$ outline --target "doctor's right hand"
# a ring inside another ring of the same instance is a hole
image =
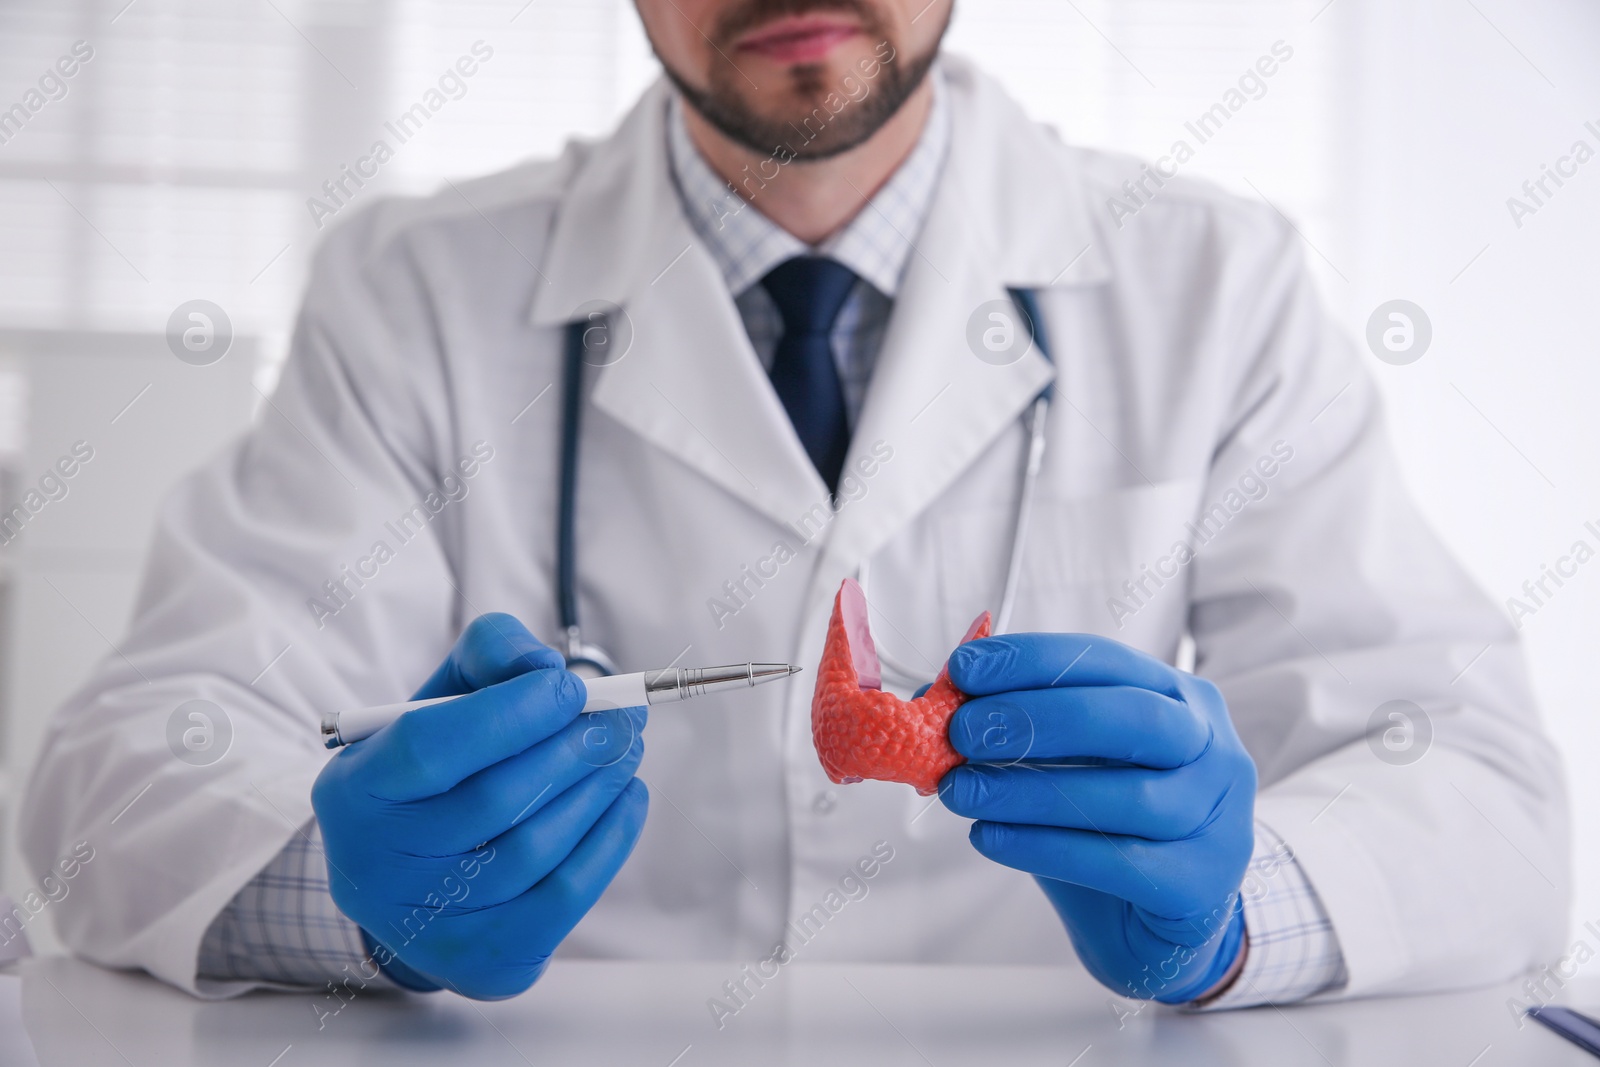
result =
[[[342,912],[360,926],[381,969],[400,984],[419,991],[445,987],[475,999],[502,999],[524,991],[540,977],[556,947],[592,907],[626,860],[643,829],[649,796],[635,773],[643,753],[644,708],[584,714],[585,686],[563,667],[563,659],[507,614],[476,618],[416,699],[464,694],[461,698],[408,712],[376,734],[345,747],[328,762],[312,788],[312,802],[323,836],[332,895]]]

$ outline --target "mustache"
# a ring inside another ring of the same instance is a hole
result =
[[[720,44],[728,44],[748,31],[779,18],[822,12],[842,13],[855,16],[867,33],[874,33],[881,27],[882,20],[876,6],[868,0],[747,0],[724,11],[718,16],[713,37]]]

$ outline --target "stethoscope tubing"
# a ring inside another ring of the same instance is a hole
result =
[[[1028,441],[1019,490],[1019,499],[1000,603],[992,622],[991,633],[997,635],[1009,632],[1018,592],[1038,480],[1046,453],[1048,420],[1053,398],[1053,385],[1047,385],[1030,404],[1026,420]],[[1009,293],[1028,322],[1032,342],[1047,360],[1053,360],[1036,294],[1032,289],[1011,289]],[[896,676],[901,683],[913,689],[930,678],[926,671],[912,671],[899,662],[880,645],[874,642],[883,674]],[[858,570],[858,583],[870,608],[870,561],[863,560]]]
[[[618,668],[612,657],[600,646],[584,642],[580,627],[577,588],[576,510],[586,337],[591,321],[579,320],[568,325],[565,344],[562,401],[562,446],[559,473],[559,495],[557,511],[557,559],[556,568],[558,613],[565,646],[563,652],[568,669],[587,677],[616,675]]]
[[[1028,416],[1029,443],[1024,468],[1012,543],[1001,601],[994,620],[992,632],[998,634],[1009,632],[1011,618],[1020,584],[1021,570],[1039,476],[1047,446],[1047,423],[1053,396],[1053,384],[1046,386],[1034,400]],[[1011,295],[1028,322],[1032,342],[1046,359],[1053,361],[1035,291],[1028,289],[1012,289]]]

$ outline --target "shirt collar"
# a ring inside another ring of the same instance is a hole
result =
[[[766,217],[715,172],[693,144],[684,121],[682,100],[675,94],[671,97],[667,124],[668,158],[673,178],[689,220],[724,275],[731,293],[738,296],[785,260],[809,253],[828,255],[845,265],[883,294],[893,299],[930,209],[950,143],[950,120],[941,76],[936,68],[930,75],[934,98],[924,130],[913,150],[884,185],[844,228],[816,247],[810,247]]]

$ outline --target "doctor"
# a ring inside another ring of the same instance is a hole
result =
[[[130,636],[56,716],[23,809],[24,849],[38,871],[86,839],[96,851],[55,920],[76,952],[214,997],[261,985],[358,983],[507,997],[537,981],[550,955],[727,959],[740,984],[706,993],[713,1022],[737,1012],[789,959],[1067,963],[1076,957],[1117,995],[1220,1006],[1445,988],[1500,979],[1558,951],[1567,907],[1566,813],[1557,760],[1540,730],[1513,632],[1430,533],[1403,491],[1371,381],[1319,307],[1291,228],[1271,210],[1183,179],[1166,180],[1131,218],[1107,208],[1138,164],[1064,145],[967,63],[938,56],[949,0],[639,0],[640,15],[667,72],[610,138],[421,200],[384,202],[340,225],[319,252],[282,384],[247,437],[181,485],[164,510]],[[808,680],[660,710],[590,747],[578,717],[583,686],[536,633],[565,651],[556,519],[564,456],[576,461],[575,590],[583,636],[628,669],[766,658],[815,666],[838,584],[869,569],[873,629],[903,691],[931,679],[974,615],[1016,590],[1007,634],[961,648],[949,666],[972,700],[951,723],[951,741],[969,757],[929,800],[886,782],[833,787],[811,750]],[[460,694],[329,758],[316,738],[321,712],[408,698]],[[1015,583],[1006,583],[1035,399],[1050,385],[1055,399]],[[577,387],[578,422],[563,416],[564,358],[573,323],[600,331]],[[1014,291],[1037,303],[1037,344],[1007,341]]]

